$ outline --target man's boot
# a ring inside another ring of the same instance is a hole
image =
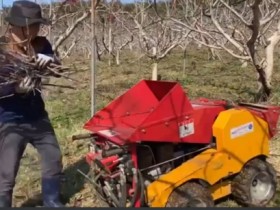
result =
[[[42,189],[43,203],[44,207],[64,207],[60,200],[60,188],[61,182],[60,177],[55,177],[51,178],[42,178]]]
[[[8,196],[0,196],[0,208],[3,207],[11,207],[11,198]]]

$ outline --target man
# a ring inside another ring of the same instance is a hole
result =
[[[61,152],[52,126],[48,117],[42,97],[40,93],[40,86],[38,86],[41,82],[27,76],[23,81],[13,86],[7,86],[1,89],[2,94],[11,94],[12,96],[0,99],[0,207],[10,207],[12,204],[12,198],[15,181],[18,171],[21,158],[28,143],[34,146],[37,150],[41,157],[42,175],[42,186],[43,204],[47,207],[60,207],[64,205],[59,201],[60,189],[60,179],[62,172],[62,159]],[[36,63],[39,69],[44,69],[52,62],[58,62],[55,58],[50,44],[45,37],[41,37],[37,36],[41,24],[48,24],[48,21],[42,18],[41,9],[39,5],[33,2],[19,0],[13,3],[10,13],[6,20],[9,24],[9,28],[4,36],[0,38],[1,46],[36,58]]]

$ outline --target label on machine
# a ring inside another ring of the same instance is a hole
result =
[[[249,133],[253,132],[254,128],[253,126],[253,122],[249,122],[249,123],[244,124],[240,126],[233,128],[232,128],[230,132],[231,138],[232,139],[242,136]]]
[[[179,134],[180,138],[183,138],[190,135],[194,134],[194,124],[193,120],[186,120],[180,123],[179,124]]]

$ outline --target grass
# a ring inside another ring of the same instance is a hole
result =
[[[85,122],[90,118],[90,80],[89,61],[82,58],[71,59],[65,61],[65,65],[70,65],[77,70],[76,77],[83,83],[75,84],[78,90],[69,90],[54,88],[48,91],[46,97],[46,106],[56,132],[63,154],[64,169],[67,179],[63,187],[63,194],[68,206],[76,206],[91,207],[101,205],[99,200],[92,195],[89,187],[85,182],[82,176],[77,173],[77,168],[86,172],[88,169],[83,160],[83,156],[87,150],[87,142],[83,141],[77,142],[71,142],[71,135],[85,132],[82,127]],[[161,74],[163,80],[177,80],[184,87],[189,98],[201,97],[205,97],[221,99],[252,101],[256,88],[256,78],[254,70],[250,67],[246,68],[241,68],[241,63],[229,57],[224,57],[224,61],[211,61],[207,60],[207,54],[202,50],[196,50],[188,53],[186,70],[182,70],[183,58],[183,53],[175,52],[159,64],[159,74]],[[150,79],[151,75],[151,62],[145,58],[137,59],[132,53],[128,53],[122,56],[121,65],[108,67],[108,61],[105,59],[98,63],[97,82],[97,109],[102,108],[114,98],[128,89],[142,79]],[[31,206],[38,205],[38,200],[40,196],[40,160],[36,151],[32,147],[28,147],[22,160],[18,176],[15,190],[14,201],[14,206]],[[278,73],[279,59],[276,60],[275,74],[273,82],[274,89],[273,96],[270,102],[275,104],[279,104],[280,92],[280,74]],[[278,171],[280,164],[279,158],[280,144],[278,138],[271,142],[271,150],[272,154],[271,161]],[[225,199],[219,206],[236,206],[235,202],[229,199]],[[70,84],[68,81],[55,80],[54,83],[65,83]],[[279,198],[271,205],[276,206],[280,204]]]

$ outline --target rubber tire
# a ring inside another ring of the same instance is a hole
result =
[[[271,164],[263,160],[259,159],[253,159],[245,165],[245,166],[242,170],[238,175],[233,178],[231,189],[232,187],[232,195],[235,201],[240,204],[244,206],[251,207],[265,207],[274,197],[276,193],[277,185],[277,174],[275,170]],[[271,197],[267,201],[263,202],[254,202],[254,201],[250,192],[250,188],[252,181],[252,180],[256,175],[260,171],[268,176],[272,183],[272,188],[273,192]]]
[[[166,207],[214,207],[214,202],[211,194],[209,190],[201,185],[195,182],[188,182],[176,188],[171,194],[166,205]],[[196,205],[196,200],[198,200],[204,204],[206,206],[200,206]]]

